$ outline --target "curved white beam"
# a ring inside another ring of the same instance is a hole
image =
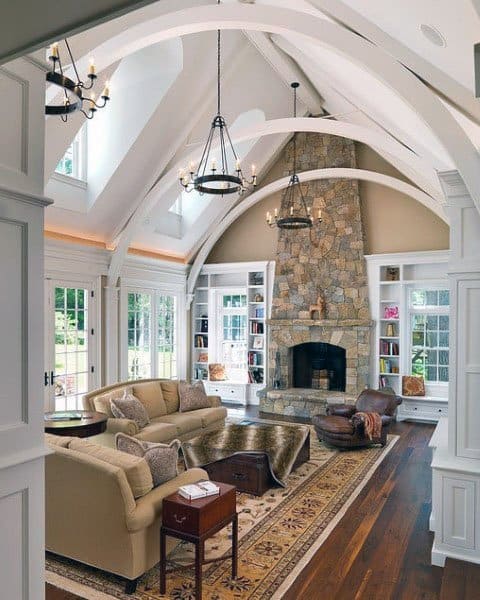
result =
[[[431,129],[448,154],[463,178],[477,208],[480,213],[480,159],[475,148],[459,125],[448,111],[429,89],[410,72],[389,55],[362,38],[330,21],[292,10],[265,5],[253,5],[238,3],[196,7],[167,14],[150,21],[151,34],[142,40],[131,41],[128,51],[134,51],[138,46],[193,33],[218,29],[238,29],[264,31],[288,36],[294,34],[316,44],[325,45],[361,65],[394,90],[419,116]]]
[[[405,164],[417,174],[416,182],[438,202],[437,206],[431,209],[440,216],[441,206],[443,195],[438,180],[433,175],[428,178],[428,165],[421,159],[401,144],[386,134],[358,125],[345,122],[314,118],[297,118],[274,119],[245,129],[232,136],[235,144],[248,140],[268,135],[282,134],[296,132],[311,132],[335,135],[364,143],[375,148],[376,151],[383,151],[386,155],[395,157],[398,162],[396,166]],[[114,282],[118,276],[129,246],[138,228],[157,203],[159,195],[175,183],[178,176],[178,169],[193,160],[198,159],[198,155],[201,149],[197,148],[162,176],[140,203],[121,234],[112,256],[109,272],[109,281]]]
[[[439,214],[437,203],[429,196],[415,187],[396,178],[368,170],[347,168],[328,168],[306,171],[301,173],[301,182],[324,179],[354,179],[377,183],[398,191],[415,199],[434,212],[448,224],[447,218],[443,210]],[[196,281],[205,261],[215,244],[232,223],[253,206],[272,194],[287,187],[290,177],[286,176],[273,182],[254,192],[230,211],[220,223],[213,233],[207,239],[195,258],[187,280],[187,295],[193,293]]]

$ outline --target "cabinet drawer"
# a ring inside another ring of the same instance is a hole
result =
[[[209,384],[206,388],[208,395],[216,395],[220,396],[223,400],[228,401],[230,400],[242,402],[245,400],[245,385],[221,385]]]
[[[430,404],[419,402],[409,402],[404,400],[403,404],[400,407],[399,412],[404,415],[421,418],[436,419],[448,415],[448,407],[447,403]]]

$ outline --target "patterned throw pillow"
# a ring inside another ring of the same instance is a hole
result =
[[[145,458],[151,472],[154,488],[174,478],[178,475],[178,453],[181,445],[180,441],[176,439],[167,444],[148,442],[134,438],[122,433],[116,433],[116,449],[138,457]]]
[[[144,427],[150,423],[147,411],[140,401],[132,394],[125,392],[122,398],[117,398],[110,401],[112,412],[115,418],[123,418],[133,420],[140,429]]]
[[[203,383],[202,381],[198,381],[193,384],[189,384],[184,381],[179,381],[179,393],[180,401],[179,412],[187,412],[210,407],[210,402],[206,394]]]
[[[405,396],[425,396],[425,385],[423,377],[419,376],[402,376],[402,394]]]
[[[227,377],[225,369],[225,365],[218,363],[212,363],[208,365],[209,371],[209,377],[210,381],[222,381],[227,380]]]

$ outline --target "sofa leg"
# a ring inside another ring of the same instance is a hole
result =
[[[137,585],[138,581],[138,578],[137,578],[133,580],[126,580],[125,591],[126,594],[132,594],[136,592]]]

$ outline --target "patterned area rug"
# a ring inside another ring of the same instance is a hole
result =
[[[237,495],[237,509],[239,513],[239,577],[233,581],[230,576],[231,564],[229,560],[204,566],[203,600],[280,600],[303,568],[325,540],[396,441],[398,436],[389,436],[387,446],[350,451],[341,451],[326,447],[318,441],[312,428],[311,443],[311,460],[292,473],[287,480],[287,488],[275,488],[259,498],[243,493]],[[167,575],[167,596],[161,596],[158,591],[158,569],[154,568],[141,579],[135,594],[129,596],[124,593],[124,580],[67,559],[48,554],[46,579],[51,584],[90,600],[158,600],[162,598],[177,600],[194,600],[194,569],[183,569]],[[231,530],[226,528],[206,543],[206,558],[229,554]],[[170,566],[191,562],[194,554],[189,544],[181,543],[169,555]]]

